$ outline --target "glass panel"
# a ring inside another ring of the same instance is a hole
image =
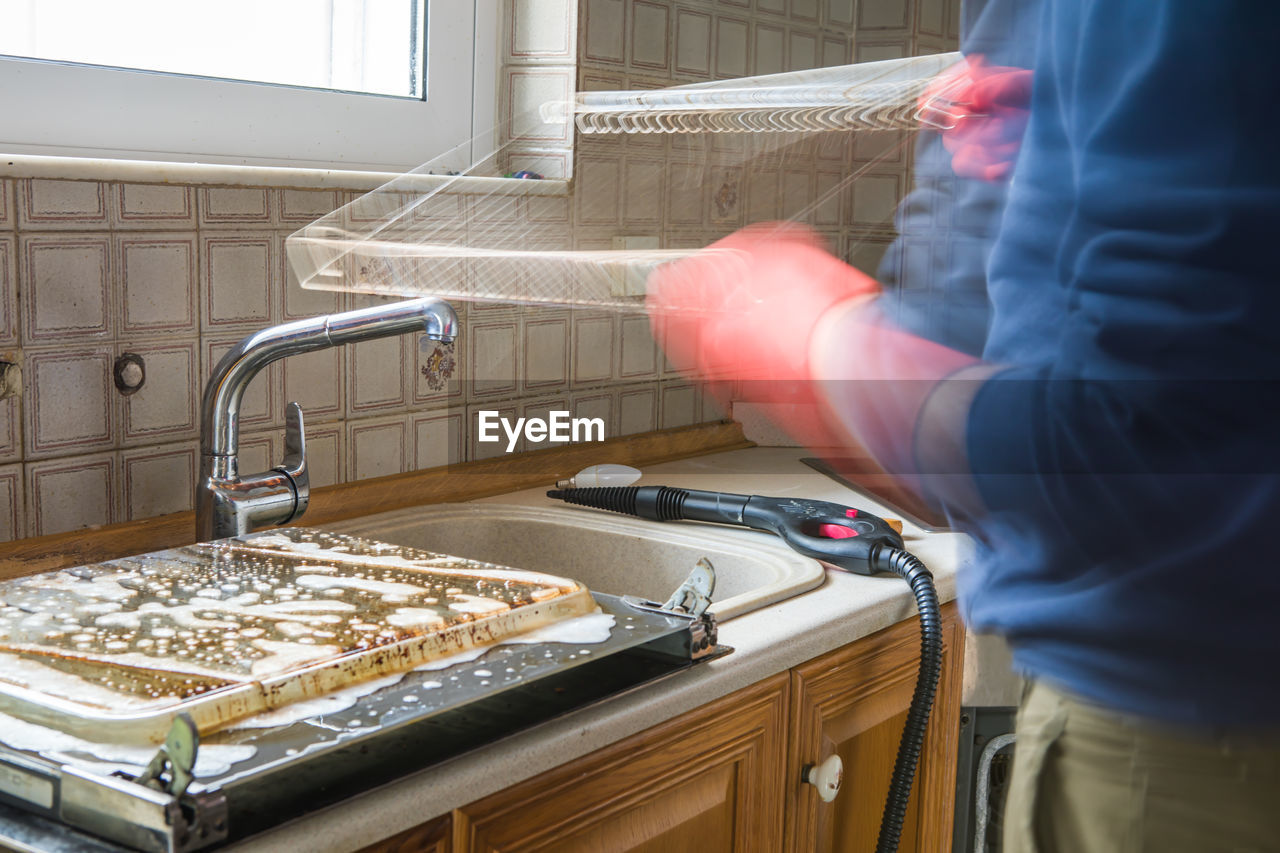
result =
[[[424,98],[424,59],[425,0],[219,0],[215,3],[163,0],[5,0],[5,25],[0,28],[0,54],[25,58],[413,98]]]

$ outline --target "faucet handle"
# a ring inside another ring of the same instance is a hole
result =
[[[306,457],[306,444],[303,411],[296,402],[289,402],[286,408],[285,454],[282,464],[273,469],[286,475],[293,483],[296,498],[295,509],[290,518],[278,523],[284,524],[303,515],[309,503],[309,474]]]
[[[285,453],[281,468],[292,476],[295,471],[304,472],[306,468],[306,445],[303,412],[300,406],[294,402],[289,402],[286,409]]]

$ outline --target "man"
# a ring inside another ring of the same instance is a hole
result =
[[[803,381],[837,433],[863,446],[967,521],[984,553],[961,577],[961,602],[969,625],[1007,637],[1017,667],[1033,680],[1020,713],[1005,851],[1280,851],[1280,680],[1274,674],[1280,636],[1272,624],[1280,587],[1270,532],[1280,512],[1280,337],[1273,329],[1280,307],[1271,243],[1280,212],[1279,116],[1280,7],[1242,2],[1047,0],[1038,21],[1026,133],[1008,166],[1008,197],[987,268],[992,316],[981,360],[894,326],[877,303],[877,284],[838,262],[796,228],[752,228],[654,276],[651,297],[656,332],[678,363],[714,373],[726,367],[780,386]],[[666,321],[673,316],[696,317],[698,347],[669,338]],[[961,72],[980,84],[984,65],[971,59]]]

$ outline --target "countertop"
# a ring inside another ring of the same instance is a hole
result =
[[[345,851],[359,848],[395,834],[636,733],[914,615],[915,604],[907,585],[889,575],[869,578],[828,570],[826,582],[814,590],[721,623],[719,641],[735,648],[733,653],[565,716],[359,796],[334,807],[295,820],[233,846],[236,851]],[[646,469],[642,484],[658,484],[743,493],[812,498],[857,506],[889,517],[894,511],[866,499],[800,462],[807,452],[791,448],[750,448],[666,463]],[[941,602],[955,598],[955,572],[971,551],[972,541],[958,533],[927,533],[905,523],[905,544],[932,570]],[[492,502],[548,506],[542,487],[485,499]],[[743,530],[742,535],[773,539],[766,534]]]

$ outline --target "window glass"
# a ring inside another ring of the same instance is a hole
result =
[[[0,27],[0,54],[23,58],[421,99],[424,93],[424,0],[221,0],[213,4],[167,0],[7,0],[6,26]]]

